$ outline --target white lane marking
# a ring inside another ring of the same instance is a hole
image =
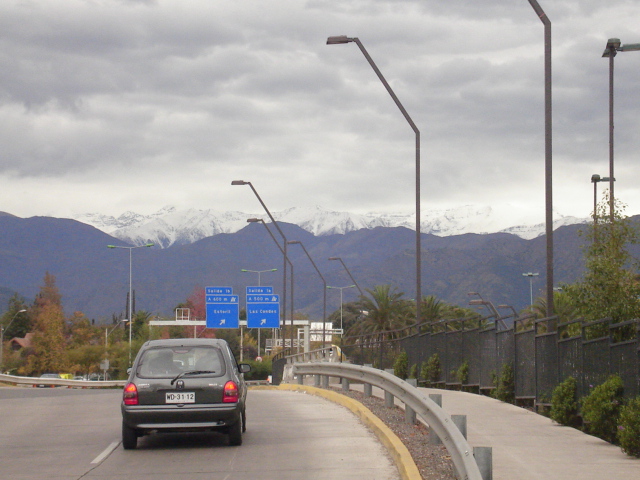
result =
[[[96,464],[101,462],[118,447],[120,443],[119,441],[115,441],[110,444],[105,450],[92,461],[91,464]]]

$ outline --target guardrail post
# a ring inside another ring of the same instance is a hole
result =
[[[467,416],[465,415],[451,415],[452,420],[454,424],[460,431],[466,440],[467,438]]]
[[[342,383],[342,391],[348,392],[350,389],[350,383],[349,379],[345,378],[342,378],[341,385]]]
[[[433,445],[439,445],[443,443],[430,425],[429,436],[429,443]],[[429,394],[429,398],[433,401],[440,407],[442,407],[442,394]]]
[[[298,374],[297,377],[297,383],[300,385],[304,385],[304,375],[300,374]]]
[[[320,387],[321,385],[321,375],[316,375],[318,374],[314,375],[314,380],[315,378],[314,385],[316,387]]]
[[[482,477],[482,480],[492,480],[492,447],[473,447],[473,454]]]
[[[405,404],[405,421],[406,423],[411,425],[415,425],[417,417],[416,413],[409,405]]]
[[[365,383],[364,386],[364,397],[367,398],[372,396],[372,385],[367,383]]]
[[[329,376],[325,375],[321,375],[321,384],[322,388],[329,388]]]
[[[384,394],[385,402],[385,406],[389,408],[395,407],[394,406],[394,398],[393,394],[387,391],[385,391]]]

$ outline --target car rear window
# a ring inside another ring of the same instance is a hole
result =
[[[172,377],[182,373],[190,372],[191,374],[200,375],[221,376],[225,374],[225,363],[222,353],[219,348],[208,346],[175,346],[173,347],[156,347],[145,351],[139,361],[136,372],[137,376],[145,378],[161,378]]]

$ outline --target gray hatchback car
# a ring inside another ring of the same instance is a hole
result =
[[[121,408],[123,420],[122,427],[122,444],[125,449],[135,449],[138,437],[152,433],[200,431],[220,431],[227,433],[230,445],[242,445],[242,434],[246,429],[245,405],[247,390],[242,374],[250,371],[250,365],[237,363],[226,341],[219,339],[168,339],[148,341],[142,346],[135,360],[127,383],[124,389]]]

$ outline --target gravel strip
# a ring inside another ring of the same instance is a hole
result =
[[[429,440],[429,429],[419,422],[415,425],[406,424],[404,410],[397,406],[390,408],[385,406],[384,400],[374,396],[366,397],[360,392],[352,390],[348,392],[340,390],[336,392],[351,397],[364,405],[390,428],[406,446],[421,474],[423,480],[456,480],[452,461],[444,445],[430,445]]]

